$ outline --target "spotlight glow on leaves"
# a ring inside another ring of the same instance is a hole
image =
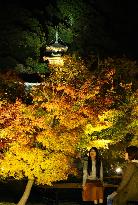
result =
[[[19,179],[26,177],[29,179],[34,179],[37,184],[50,184],[56,181],[66,179],[70,173],[76,174],[76,170],[73,166],[73,160],[76,156],[77,151],[90,146],[102,147],[104,148],[110,143],[115,143],[123,139],[125,131],[130,131],[134,133],[136,142],[137,130],[137,96],[136,94],[130,97],[127,101],[127,103],[122,103],[123,99],[122,95],[118,94],[115,87],[113,78],[115,74],[115,69],[111,68],[103,71],[97,76],[92,75],[81,60],[77,61],[73,60],[68,57],[64,65],[62,72],[54,70],[49,79],[41,85],[32,89],[33,104],[29,105],[25,105],[17,99],[16,103],[12,104],[2,101],[0,103],[0,147],[1,153],[0,157],[1,169],[0,175],[4,177],[12,176],[13,177]],[[130,88],[131,87],[123,84],[124,93],[126,89],[127,96],[129,96]]]

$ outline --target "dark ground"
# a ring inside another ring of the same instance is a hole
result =
[[[32,204],[35,205],[43,205],[41,204],[50,205],[69,205],[67,204],[74,205],[89,205],[89,203],[85,202],[86,203],[82,202],[81,189],[55,189],[53,188],[47,189],[43,187],[39,187],[34,185],[32,188],[31,193],[28,200],[28,205]],[[17,203],[22,195],[25,188],[25,182],[12,181],[7,183],[0,182],[0,202],[6,202]],[[106,199],[107,195],[113,192],[115,190],[110,188],[107,189],[106,187],[105,192],[105,200],[104,204],[106,204]]]

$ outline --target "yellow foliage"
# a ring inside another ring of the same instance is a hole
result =
[[[100,132],[102,130],[106,129],[112,125],[113,124],[107,124],[109,125],[105,124],[105,125],[98,123],[98,124],[94,126],[90,124],[87,124],[84,130],[84,132],[87,136],[87,134],[91,134],[96,131],[96,132]]]
[[[13,145],[5,155],[5,156],[4,160],[1,160],[1,175],[6,177],[7,175],[12,176],[17,179],[19,179],[23,177],[27,177],[30,179],[36,179],[36,183],[41,184],[46,184],[50,185],[53,181],[61,180],[67,178],[68,174],[68,173],[71,168],[68,158],[68,157],[63,154],[58,152],[54,152],[50,154],[51,155],[44,153],[46,152],[37,148],[23,147],[19,146],[18,142],[13,144]]]
[[[108,148],[108,144],[112,143],[112,140],[107,140],[101,139],[103,140],[96,140],[90,141],[87,147],[88,150],[92,149],[91,148],[91,147],[104,148]]]

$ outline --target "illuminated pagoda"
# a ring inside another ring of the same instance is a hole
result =
[[[62,56],[64,52],[65,53],[68,49],[68,48],[65,44],[61,43],[59,43],[58,31],[56,31],[56,37],[55,42],[46,46],[46,56],[43,57],[44,62],[45,61],[47,61],[50,63],[48,64],[57,65],[63,65],[64,63]]]

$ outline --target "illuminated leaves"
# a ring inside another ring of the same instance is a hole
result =
[[[76,80],[82,80],[84,79],[84,75],[86,76],[88,75],[88,71],[85,65],[83,60],[81,59],[77,60],[68,55],[63,57],[64,62],[64,66],[53,66],[49,66],[51,73],[50,77],[51,81],[60,83],[60,82],[64,83],[68,83],[72,84],[74,82],[71,82],[75,79],[75,83],[77,87],[77,82]]]
[[[55,181],[66,179],[70,173],[75,174],[76,170],[72,168],[73,166],[73,160],[76,156],[77,151],[90,148],[90,146],[93,146],[105,148],[110,143],[115,143],[125,139],[125,135],[128,133],[133,133],[133,144],[137,142],[137,92],[132,94],[130,85],[124,83],[120,84],[124,92],[125,96],[124,101],[122,101],[121,95],[118,94],[114,85],[114,79],[115,71],[113,68],[101,71],[101,75],[97,76],[91,75],[91,74],[80,60],[75,62],[68,56],[67,61],[63,67],[63,72],[54,70],[49,79],[38,87],[34,87],[31,94],[33,99],[33,103],[27,106],[18,100],[13,104],[7,103],[6,101],[0,102],[0,148],[2,157],[0,157],[1,169],[1,176],[5,177],[10,176],[19,179],[26,177],[30,179],[35,179],[36,183],[41,184],[50,184]]]
[[[17,179],[21,178],[26,177],[30,179],[36,179],[36,183],[41,184],[51,184],[51,182],[67,178],[68,172],[70,168],[70,165],[68,159],[64,154],[60,153],[51,153],[50,156],[46,154],[45,153],[44,151],[36,148],[22,147],[18,145],[15,143],[9,150],[5,155],[5,159],[1,161],[1,174],[5,177],[7,177],[7,175],[12,176]]]
[[[4,156],[0,159],[1,167],[1,176],[5,177],[10,176],[19,179],[26,177],[30,179],[35,179],[36,183],[41,184],[50,184],[54,181],[66,179],[69,173],[75,173],[75,169],[71,169],[71,159],[75,153],[75,145],[77,141],[76,133],[71,133],[63,128],[61,134],[56,128],[52,128],[53,124],[50,124],[47,117],[53,120],[51,116],[46,112],[44,117],[41,112],[38,114],[36,105],[26,106],[18,101],[14,104],[1,104],[1,118],[2,129],[0,129],[0,149],[3,153],[2,156]],[[7,118],[10,122],[8,125],[6,122]],[[5,119],[3,118],[5,113]]]

